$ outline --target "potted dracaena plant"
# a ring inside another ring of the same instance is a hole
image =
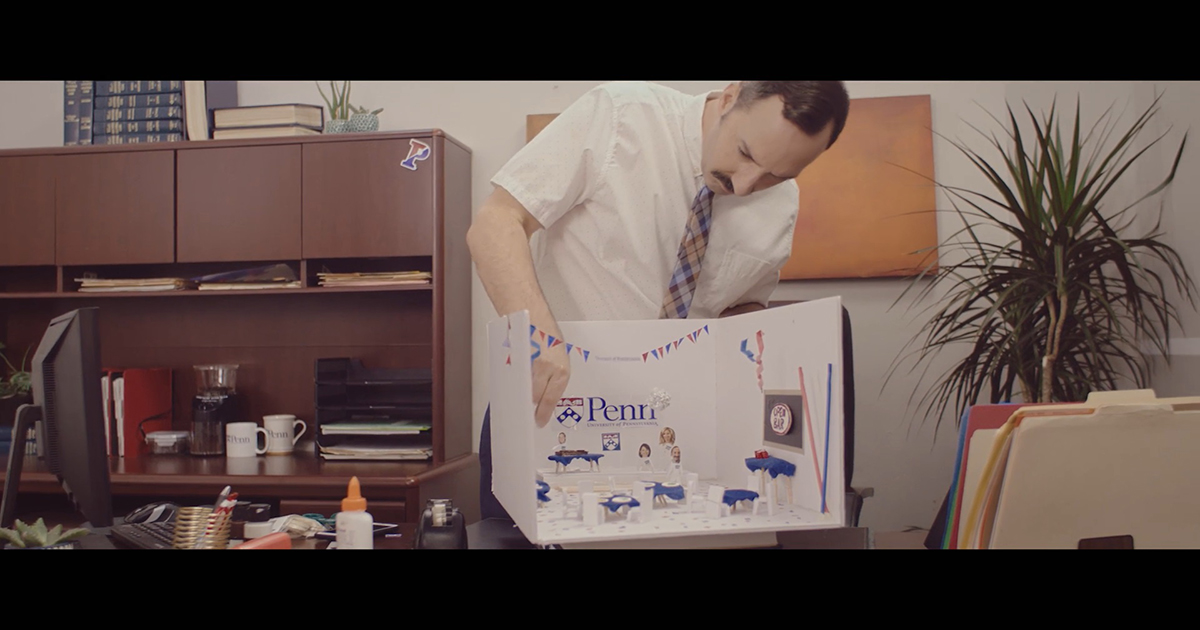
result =
[[[378,115],[383,109],[370,110],[350,104],[351,82],[347,81],[338,86],[336,82],[330,81],[331,95],[327,96],[318,82],[317,87],[329,110],[329,118],[325,125],[325,133],[348,133],[377,131],[379,127]]]
[[[986,193],[943,186],[963,227],[939,247],[960,254],[960,261],[942,265],[932,274],[928,265],[896,302],[915,290],[914,303],[933,300],[931,316],[893,362],[888,378],[911,358],[928,367],[933,358],[946,349],[966,352],[921,398],[917,412],[940,419],[951,408],[958,422],[966,408],[976,403],[1084,401],[1091,391],[1117,389],[1128,378],[1139,388],[1147,388],[1151,364],[1141,348],[1150,345],[1169,360],[1170,323],[1179,324],[1178,310],[1166,294],[1170,286],[1195,309],[1195,286],[1175,249],[1162,240],[1161,210],[1150,228],[1135,228],[1142,203],[1166,189],[1174,179],[1187,140],[1185,133],[1161,182],[1124,208],[1113,197],[1114,185],[1127,182],[1130,167],[1168,134],[1163,133],[1138,149],[1138,139],[1158,111],[1159,95],[1135,122],[1114,135],[1117,122],[1110,107],[1086,133],[1081,130],[1079,101],[1067,137],[1053,104],[1040,118],[1026,105],[1031,130],[1022,131],[1012,107],[1008,107],[1008,125],[995,118],[1008,136],[1007,140],[982,132],[999,158],[990,158],[957,142],[950,141],[992,184]],[[985,230],[1002,236],[998,239],[984,237]]]
[[[0,342],[0,364],[7,376],[0,378],[0,424],[1,430],[10,430],[14,423],[17,410],[21,405],[32,404],[33,400],[31,395],[32,381],[30,372],[26,369],[28,354],[28,349],[19,366],[14,365],[4,353],[5,345]]]

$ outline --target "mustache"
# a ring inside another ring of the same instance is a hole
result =
[[[721,173],[713,171],[709,174],[720,183],[729,193],[735,193],[733,182],[729,177]]]

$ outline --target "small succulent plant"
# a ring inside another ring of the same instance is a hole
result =
[[[26,524],[19,520],[15,521],[15,530],[0,528],[0,538],[11,546],[19,548],[27,548],[48,547],[82,538],[88,534],[89,530],[82,528],[76,528],[64,531],[61,525],[57,525],[48,531],[43,519],[39,518],[32,526]]]

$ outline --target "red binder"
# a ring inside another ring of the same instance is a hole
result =
[[[110,456],[135,458],[148,454],[149,448],[144,437],[149,432],[172,429],[173,419],[173,377],[171,368],[125,368],[104,370],[106,407],[105,414]]]

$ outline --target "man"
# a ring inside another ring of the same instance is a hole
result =
[[[528,309],[532,324],[548,335],[562,336],[556,321],[723,317],[765,308],[789,254],[799,202],[795,178],[836,141],[844,126],[850,104],[841,81],[771,82],[737,82],[718,92],[693,97],[653,83],[612,83],[593,88],[561,114],[507,163],[492,180],[495,189],[481,207],[466,237],[480,278],[499,315]],[[563,344],[543,349],[533,363],[533,396],[537,426],[546,426],[568,382],[571,367]],[[507,516],[491,492],[490,408],[484,419],[480,447],[483,518]]]

